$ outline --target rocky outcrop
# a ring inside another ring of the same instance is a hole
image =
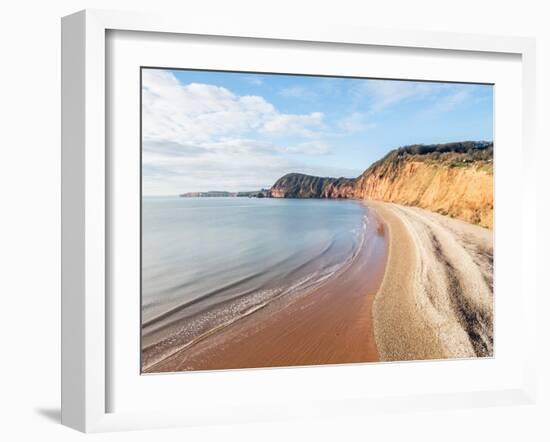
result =
[[[355,180],[346,178],[338,178],[318,177],[296,173],[290,173],[277,180],[271,189],[271,196],[275,198],[349,198],[354,196],[354,190]]]
[[[393,150],[355,179],[343,178],[323,178],[300,174],[288,174],[277,180],[271,190],[272,197],[289,198],[349,198],[378,200],[420,207],[486,227],[493,228],[493,144],[489,142],[460,142],[435,145],[412,145]]]

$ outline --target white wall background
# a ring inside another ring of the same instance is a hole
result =
[[[0,16],[0,122],[0,190],[1,194],[0,261],[0,439],[5,440],[82,440],[87,436],[59,426],[60,289],[60,17],[86,7],[131,10],[166,10],[175,14],[222,15],[228,19],[276,21],[283,27],[290,21],[307,23],[313,21],[381,27],[534,36],[538,44],[538,82],[539,182],[540,202],[549,201],[548,145],[545,130],[550,123],[549,87],[550,73],[550,14],[543,1],[525,0],[515,2],[468,0],[449,2],[438,0],[351,1],[341,0],[331,2],[286,0],[261,1],[235,0],[204,0],[171,2],[167,0],[71,0],[43,1],[22,0],[3,4]],[[320,422],[314,421],[94,435],[94,440],[110,441],[183,440],[353,440],[357,439],[390,440],[412,439],[457,441],[490,440],[550,440],[549,326],[544,314],[549,308],[549,284],[539,278],[539,349],[540,398],[537,405],[532,406],[368,416],[362,419],[342,419]],[[550,225],[549,212],[541,206],[539,212],[539,276],[543,275],[548,259],[542,254],[543,244],[548,246],[548,236],[540,227]]]

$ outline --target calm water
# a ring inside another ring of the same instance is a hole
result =
[[[368,212],[359,202],[342,200],[304,200],[282,199],[145,197],[143,201],[142,238],[142,318],[145,332],[158,330],[187,321],[189,340],[212,329],[248,313],[279,296],[317,284],[350,262],[357,251],[364,235]]]

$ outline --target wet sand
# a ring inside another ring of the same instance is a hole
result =
[[[367,237],[360,252],[349,266],[317,288],[294,297],[277,300],[258,311],[208,336],[192,345],[153,365],[144,368],[144,372],[170,372],[190,370],[204,370],[351,363],[378,361],[379,356],[375,342],[373,322],[373,302],[384,276],[388,245],[386,232],[380,220],[372,213],[372,232]]]
[[[376,341],[381,360],[390,361],[478,357],[491,357],[493,353],[493,234],[490,230],[421,209],[393,204],[372,202],[368,204],[379,213],[387,224],[390,243],[387,268],[383,282],[376,296],[373,309]]]

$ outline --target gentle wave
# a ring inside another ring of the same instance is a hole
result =
[[[157,351],[155,357],[148,360],[145,368],[151,367],[156,363],[190,347],[196,343],[232,324],[247,317],[277,300],[285,296],[298,296],[318,287],[331,278],[345,271],[356,259],[364,244],[366,237],[368,219],[365,215],[353,252],[341,263],[310,273],[287,287],[272,289],[247,290],[232,298],[219,304],[213,304],[204,312],[197,313],[194,317],[186,319],[184,325],[167,339],[142,347],[145,352],[154,348],[162,351]],[[205,300],[202,296],[190,303],[183,304],[143,324],[146,327],[150,327],[193,303]],[[333,240],[318,255],[308,261],[312,262],[327,254],[333,245]],[[160,329],[168,328],[173,325],[173,322],[164,322]],[[215,292],[221,292],[228,287],[221,287]]]

